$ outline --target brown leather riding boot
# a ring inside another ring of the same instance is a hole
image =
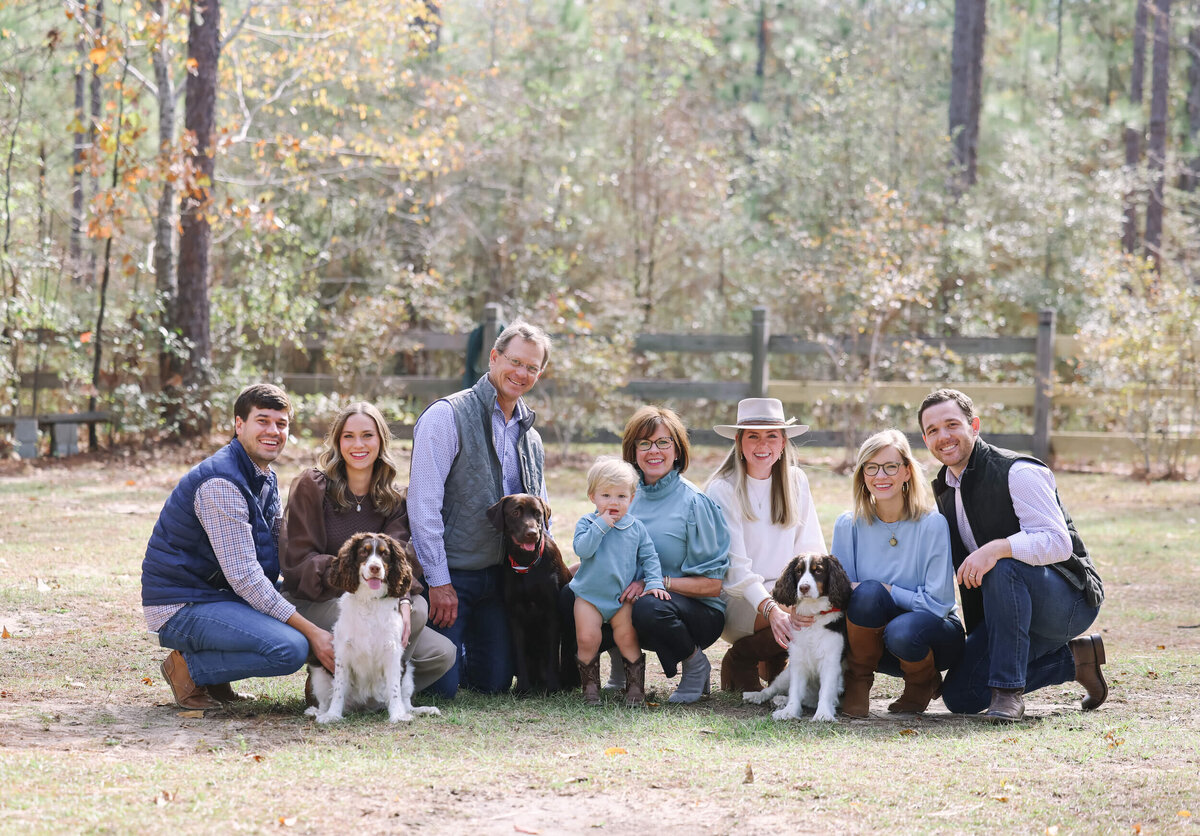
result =
[[[179,707],[191,710],[203,710],[219,708],[223,705],[210,695],[205,687],[197,685],[192,679],[185,660],[179,650],[173,650],[161,664],[160,669],[172,692],[174,700]]]
[[[773,669],[776,676],[786,665],[786,651],[780,648],[769,627],[734,641],[721,661],[720,680],[721,689],[739,694],[746,692],[757,692],[764,688],[759,675],[770,674]],[[764,670],[760,663],[766,664],[771,670]],[[768,684],[774,676],[766,676]]]
[[[941,686],[941,676],[935,664],[932,650],[925,658],[916,662],[898,660],[904,676],[904,688],[900,698],[888,705],[888,711],[894,713],[922,713]]]
[[[883,640],[884,628],[864,628],[847,620],[848,655],[844,691],[841,708],[842,713],[850,717],[865,718],[870,716],[870,706],[869,697],[874,678],[875,671],[884,649]]]
[[[646,659],[645,654],[641,653],[636,661],[622,659],[625,676],[625,688],[624,693],[626,706],[635,707],[645,706],[645,667]]]
[[[576,658],[580,674],[584,703],[592,706],[600,705],[600,658],[598,653],[590,662],[586,663]]]

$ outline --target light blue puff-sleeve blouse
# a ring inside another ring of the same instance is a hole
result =
[[[658,555],[663,577],[697,576],[723,579],[729,567],[730,536],[721,508],[675,469],[652,485],[640,484],[631,505],[629,513],[641,520],[649,533]],[[725,605],[719,596],[694,599],[724,613]]]

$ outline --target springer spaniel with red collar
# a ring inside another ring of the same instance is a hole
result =
[[[412,581],[412,572],[402,546],[391,537],[380,533],[358,533],[345,543],[328,569],[329,585],[345,590],[339,601],[339,616],[334,626],[335,673],[331,676],[323,667],[314,666],[311,671],[313,691],[319,705],[306,710],[319,724],[342,720],[344,710],[388,708],[390,722],[410,721],[417,714],[440,714],[436,707],[412,707],[411,700],[414,687],[412,668],[405,658],[405,627],[399,601],[408,596]]]
[[[772,713],[775,720],[801,719],[803,705],[813,705],[812,696],[816,693],[814,721],[835,721],[838,696],[843,689],[843,664],[846,651],[846,632],[844,611],[849,601],[851,587],[846,572],[833,555],[807,554],[794,557],[776,583],[773,596],[779,603],[792,608],[795,613],[815,616],[812,626],[793,630],[788,649],[788,667],[762,692],[743,692],[744,701],[761,704],[774,700],[777,705],[786,697],[786,703]]]

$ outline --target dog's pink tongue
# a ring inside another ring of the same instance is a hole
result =
[[[519,544],[522,549],[528,551],[533,551],[536,547],[536,542],[529,543],[521,543]]]
[[[367,580],[367,584],[371,590],[376,590],[380,589],[381,585],[381,580],[377,578],[372,578]]]

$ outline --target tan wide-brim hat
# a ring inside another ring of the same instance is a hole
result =
[[[774,398],[747,398],[738,402],[737,423],[732,425],[717,425],[712,428],[718,435],[730,439],[736,439],[737,431],[751,429],[778,429],[784,431],[788,439],[809,431],[809,426],[796,424],[796,418],[785,419],[781,401]]]

